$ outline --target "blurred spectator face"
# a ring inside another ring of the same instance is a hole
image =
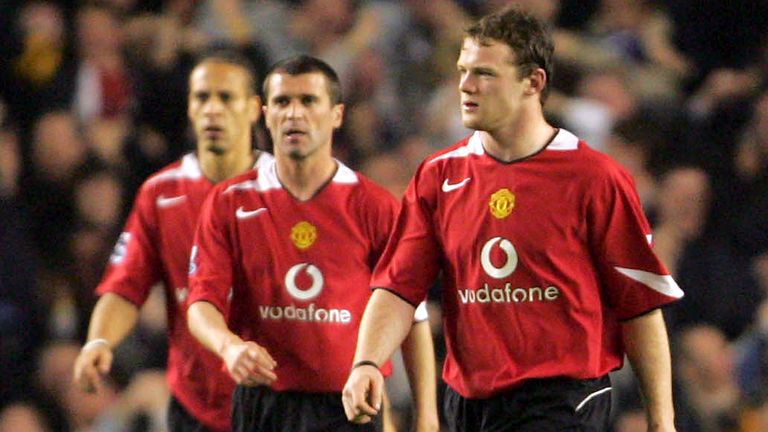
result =
[[[237,65],[217,62],[206,62],[196,67],[191,74],[189,84],[188,115],[195,132],[199,151],[207,151],[217,155],[225,154],[240,145],[250,146],[251,126],[259,118],[259,98],[254,96],[250,88],[250,79],[246,71]]]
[[[686,379],[693,381],[713,389],[730,385],[733,381],[733,354],[723,333],[716,328],[711,326],[702,325],[687,330],[681,335],[680,342],[683,349],[686,353],[685,360]]]
[[[344,33],[350,28],[354,20],[353,12],[353,8],[349,0],[305,0],[302,6],[302,12],[307,16],[312,17],[312,21],[316,23],[319,30],[332,33]]]
[[[40,118],[35,126],[32,155],[36,173],[53,181],[64,180],[70,177],[74,171],[86,158],[87,153],[86,146],[78,132],[75,118],[67,112],[55,112],[44,115]]]
[[[585,75],[584,79],[580,82],[578,91],[579,95],[585,98],[597,101],[608,107],[615,119],[621,119],[628,118],[636,109],[636,99],[629,89],[628,84],[620,72],[607,72],[603,73],[597,72]]]
[[[544,22],[549,23],[554,22],[560,9],[560,0],[519,0],[512,2],[508,0],[487,1],[487,3],[495,3],[496,5],[493,9],[489,9],[489,12],[501,9],[503,7],[511,3],[519,5],[520,8],[527,11]]]
[[[50,43],[58,45],[63,43],[64,39],[64,22],[62,14],[59,8],[54,4],[46,2],[31,2],[24,7],[19,15],[19,26],[22,32],[27,36],[31,36],[38,37]]]
[[[77,34],[79,46],[82,55],[86,57],[93,56],[107,55],[119,53],[122,37],[122,30],[115,16],[108,10],[104,8],[94,7],[84,7],[79,13],[77,19]]]
[[[342,125],[344,104],[333,104],[330,99],[329,86],[326,76],[319,72],[292,75],[278,72],[269,75],[268,92],[268,99],[264,108],[266,124],[271,134],[275,148],[275,154],[280,153],[296,160],[306,159],[321,150],[330,149],[333,131]]]
[[[603,20],[611,29],[620,30],[639,30],[644,16],[645,4],[645,0],[602,0],[600,13]]]
[[[87,131],[88,141],[95,154],[103,161],[110,166],[117,166],[121,164],[123,146],[128,128],[126,122],[120,118],[115,119],[96,119],[87,126]]]
[[[17,183],[20,167],[20,159],[17,135],[11,131],[0,129],[0,196],[14,196],[17,190]]]
[[[644,172],[647,159],[647,151],[641,144],[628,142],[616,134],[612,134],[607,141],[605,151],[610,156],[624,167],[635,177]]]
[[[702,170],[695,168],[678,168],[667,174],[662,181],[658,193],[658,210],[660,222],[674,224],[685,239],[692,239],[700,234],[704,226],[709,206],[710,197],[709,180],[706,174]]]
[[[460,76],[459,89],[461,93],[461,113],[464,126],[471,129],[486,131],[495,131],[507,125],[516,123],[524,100],[524,92],[529,85],[528,80],[519,78],[519,68],[514,65],[514,54],[509,46],[499,41],[487,41],[491,44],[482,44],[472,38],[465,37],[457,64]],[[493,74],[493,79],[488,78],[487,74]]]
[[[28,432],[46,432],[50,430],[46,425],[40,412],[32,406],[24,404],[13,404],[8,406],[0,412],[0,432],[17,432],[21,431]]]
[[[114,176],[107,172],[101,172],[86,178],[78,184],[75,193],[78,215],[85,221],[92,224],[103,227],[112,227],[117,225],[121,206],[122,189],[119,180]]]
[[[762,146],[762,150],[764,154],[768,154],[768,92],[765,92],[758,100],[755,106],[754,116],[753,120],[758,138]]]
[[[766,295],[768,295],[768,251],[755,257],[752,262],[753,270],[761,287]],[[764,328],[768,334],[768,307],[760,310],[765,313],[761,313],[762,320],[760,324],[764,324]]]

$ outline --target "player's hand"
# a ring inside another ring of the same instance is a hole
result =
[[[222,352],[222,357],[230,375],[237,384],[249,386],[269,385],[277,379],[274,368],[278,365],[265,348],[252,341],[247,341],[237,340],[226,344]]]
[[[353,369],[346,383],[342,392],[342,400],[345,412],[349,421],[360,424],[364,424],[370,422],[375,416],[379,414],[381,408],[384,388],[384,379],[379,369],[372,365],[363,365]]]
[[[84,392],[92,393],[101,391],[104,384],[104,376],[110,372],[113,359],[113,354],[111,348],[106,344],[98,344],[90,346],[84,346],[81,350],[74,364],[73,377],[74,384]]]

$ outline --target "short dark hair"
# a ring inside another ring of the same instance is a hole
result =
[[[247,85],[249,96],[257,93],[257,84],[258,78],[252,62],[245,56],[238,51],[233,49],[218,48],[207,52],[199,56],[192,70],[205,63],[220,63],[232,65],[240,67],[246,73]]]
[[[482,44],[491,39],[502,42],[510,47],[515,56],[515,64],[520,66],[520,78],[527,76],[536,68],[540,68],[545,71],[547,78],[547,84],[542,91],[541,97],[542,103],[546,98],[553,73],[553,62],[554,42],[546,24],[518,7],[513,6],[485,16],[475,23],[465,29],[465,36],[476,40]]]
[[[333,105],[341,103],[342,99],[341,87],[339,77],[332,67],[322,60],[317,58],[305,55],[300,55],[279,61],[270,68],[265,77],[262,90],[266,102],[269,97],[268,93],[269,81],[272,75],[278,73],[285,73],[292,76],[310,73],[320,73],[326,77],[329,99]]]

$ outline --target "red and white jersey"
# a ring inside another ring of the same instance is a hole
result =
[[[229,328],[245,340],[251,340],[265,347],[278,364],[276,371],[278,378],[271,388],[280,391],[323,392],[341,392],[352,364],[360,320],[371,293],[369,288],[371,273],[384,248],[397,212],[398,202],[386,190],[340,163],[334,177],[311,200],[299,201],[284,188],[277,178],[276,165],[273,161],[269,166],[227,181],[214,189],[203,207],[190,266],[190,302],[207,301],[229,316]]]
[[[479,132],[428,158],[421,166],[407,189],[395,228],[373,278],[372,286],[388,289],[415,305],[420,301],[441,271],[443,279],[443,314],[448,353],[443,372],[444,381],[466,398],[484,398],[517,385],[527,379],[563,376],[584,379],[603,375],[621,366],[623,355],[619,321],[638,316],[684,295],[650,247],[651,234],[629,174],[607,156],[593,150],[568,131],[561,129],[545,149],[525,159],[504,163],[486,154]]]
[[[170,388],[174,396],[194,417],[213,430],[228,432],[231,402],[234,383],[227,373],[221,370],[221,360],[202,346],[188,331],[186,317],[188,290],[187,278],[190,254],[197,220],[202,203],[214,184],[203,176],[195,154],[188,154],[180,160],[164,168],[146,180],[138,192],[130,216],[113,252],[105,274],[97,289],[98,294],[115,293],[140,307],[145,301],[152,287],[160,281],[165,287],[167,303],[169,349],[167,375]],[[272,159],[271,155],[262,152],[255,166]]]

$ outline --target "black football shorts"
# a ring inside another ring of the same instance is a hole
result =
[[[466,399],[449,387],[446,388],[444,403],[447,424],[450,432],[601,432],[609,430],[609,421],[611,402],[611,384],[608,375],[596,379],[580,380],[561,378],[530,380],[509,391],[498,394],[486,399]]]
[[[175,397],[171,396],[168,409],[168,432],[210,432],[207,428],[189,413],[178,401]]]
[[[373,422],[363,425],[354,424],[347,420],[341,400],[341,393],[322,393],[280,392],[274,391],[265,386],[251,387],[237,386],[233,395],[232,432],[378,432],[382,430],[381,416],[376,417]]]

